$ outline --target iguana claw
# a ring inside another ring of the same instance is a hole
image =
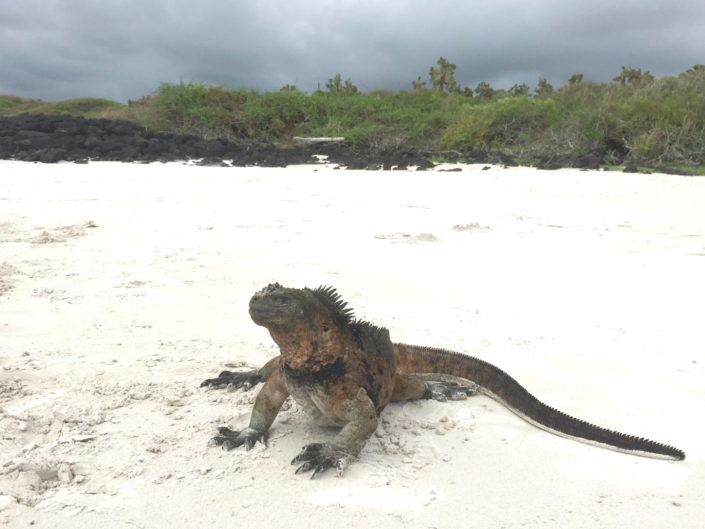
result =
[[[253,448],[256,442],[260,442],[266,446],[266,434],[253,428],[247,428],[239,432],[230,429],[226,427],[219,427],[219,435],[212,438],[213,442],[225,450],[230,450],[243,445],[247,451]]]
[[[301,452],[292,460],[291,465],[303,462],[295,471],[296,474],[313,470],[311,480],[320,473],[330,468],[335,468],[338,476],[341,476],[345,469],[348,465],[351,458],[350,454],[328,443],[313,443],[304,446]]]
[[[253,370],[241,372],[226,371],[221,372],[218,377],[204,380],[200,385],[201,387],[208,386],[220,387],[225,386],[231,386],[235,388],[243,388],[248,389],[260,382],[259,370]]]

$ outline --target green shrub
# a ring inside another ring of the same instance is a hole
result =
[[[289,84],[280,91],[262,93],[245,89],[236,90],[198,83],[161,84],[155,93],[124,105],[106,100],[86,98],[53,103],[0,95],[0,115],[11,115],[23,112],[66,113],[95,117],[103,116],[130,119],[148,128],[254,142],[289,143],[292,136],[344,136],[349,143],[367,148],[414,147],[426,150],[487,150],[500,151],[525,160],[540,158],[596,153],[617,164],[633,161],[645,165],[704,166],[705,156],[705,66],[697,65],[678,76],[653,79],[634,69],[623,70],[617,81],[599,84],[584,80],[577,74],[565,85],[534,98],[523,95],[525,88],[518,85],[510,91],[486,87],[491,97],[473,97],[421,89],[396,92],[376,89],[364,95],[347,88],[340,77],[331,79],[333,91],[305,94]]]
[[[219,86],[213,86],[197,83],[187,83],[181,82],[177,84],[162,83],[154,98],[154,103],[160,115],[160,119],[169,124],[174,129],[181,132],[194,131],[198,133],[208,130],[219,132],[229,124],[229,116],[247,97],[246,93],[241,94],[229,91]]]
[[[490,149],[500,149],[509,145],[515,145],[535,141],[547,129],[556,123],[560,116],[560,110],[554,99],[531,99],[525,96],[507,98],[483,105],[466,107],[458,121],[448,127],[440,141],[440,148],[445,149],[467,150]]]
[[[440,148],[444,150],[457,150],[464,151],[483,150],[488,148],[490,143],[488,137],[490,129],[492,125],[492,119],[480,112],[465,112],[460,119],[448,127],[440,140]]]

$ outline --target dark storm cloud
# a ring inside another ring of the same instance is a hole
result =
[[[338,72],[365,90],[377,88],[406,89],[417,76],[427,77],[429,67],[442,55],[457,65],[456,80],[473,87],[482,80],[502,89],[523,81],[534,87],[540,75],[558,86],[578,71],[595,82],[609,80],[625,65],[649,70],[656,75],[676,74],[698,63],[705,63],[705,40],[701,36],[705,20],[705,4],[701,1],[566,1],[538,0],[533,3],[497,0],[477,1],[424,1],[204,0],[200,2],[177,0],[27,0],[0,3],[0,92],[53,100],[92,95],[124,101],[152,92],[161,81],[193,80],[239,87],[274,90],[288,83],[310,92]]]

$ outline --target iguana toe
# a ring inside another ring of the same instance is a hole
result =
[[[212,441],[217,445],[228,451],[243,445],[247,451],[253,448],[256,442],[260,442],[266,445],[266,434],[250,427],[238,432],[225,427],[219,427],[219,435],[212,438]]]
[[[292,465],[303,462],[294,472],[297,474],[312,470],[311,479],[330,468],[335,468],[338,476],[341,476],[348,464],[351,458],[350,454],[328,443],[313,443],[303,447],[302,451],[291,461]]]
[[[248,389],[260,382],[259,372],[257,370],[253,370],[242,372],[234,372],[225,370],[221,372],[216,378],[207,379],[200,383],[200,387],[205,387],[209,386],[218,387],[228,387]]]

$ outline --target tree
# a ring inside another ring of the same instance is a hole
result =
[[[347,79],[344,84],[343,91],[347,93],[356,93],[358,92],[358,88],[354,85],[352,83],[350,79]]]
[[[528,96],[529,94],[530,88],[527,84],[523,83],[520,85],[516,84],[510,88],[509,93],[511,97]]]
[[[413,90],[422,90],[426,88],[426,82],[422,80],[421,76],[418,76],[417,80],[416,81],[412,81]]]
[[[342,79],[341,74],[337,73],[335,77],[328,80],[326,87],[329,92],[356,93],[358,92],[358,88],[354,85],[352,83],[350,79],[348,79],[343,82]]]
[[[692,82],[696,82],[696,85],[691,85],[691,87],[701,91],[704,86],[703,83],[705,83],[705,65],[701,64],[695,64],[693,67],[688,69],[683,73],[679,74],[679,78],[683,79],[687,79]]]
[[[622,66],[621,74],[612,79],[613,81],[618,82],[623,86],[627,84],[635,86],[638,86],[651,83],[655,79],[654,76],[647,71],[642,73],[641,69],[636,69],[629,67]]]
[[[492,99],[495,91],[491,87],[489,83],[483,81],[479,83],[475,89],[475,93],[478,98],[483,99]]]
[[[538,85],[535,91],[536,96],[541,97],[545,97],[549,95],[554,91],[553,87],[545,78],[539,77]]]
[[[294,85],[287,84],[280,88],[280,92],[299,92],[298,88]]]
[[[697,64],[684,72],[687,75],[695,75],[704,74],[705,72],[705,65],[701,64]]]
[[[582,73],[578,73],[580,74],[575,74],[570,77],[568,81],[569,85],[573,85],[578,84],[582,82],[584,77]]]
[[[466,97],[472,98],[473,96],[473,92],[472,88],[465,86],[456,85],[455,90],[454,88],[453,93]]]
[[[429,78],[431,83],[435,90],[442,92],[446,89],[451,92],[456,88],[456,82],[454,78],[454,72],[456,68],[456,65],[449,62],[441,56],[437,62],[438,68],[430,67],[429,72]]]

